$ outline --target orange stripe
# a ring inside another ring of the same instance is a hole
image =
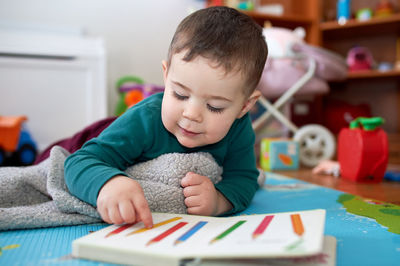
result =
[[[292,224],[294,231],[297,235],[302,236],[304,232],[304,229],[303,224],[301,218],[299,214],[292,214],[291,217]]]

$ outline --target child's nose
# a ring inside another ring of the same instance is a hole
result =
[[[191,102],[193,103],[188,103],[185,107],[184,112],[183,110],[183,115],[186,119],[197,122],[201,122],[202,120],[202,114],[201,107],[199,104],[195,103]]]

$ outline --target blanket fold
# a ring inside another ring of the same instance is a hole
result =
[[[0,230],[21,229],[82,224],[101,222],[101,218],[95,207],[82,201],[69,193],[64,180],[64,162],[70,153],[58,145],[51,149],[49,158],[37,165],[25,167],[0,167]],[[184,198],[180,184],[181,179],[190,171],[209,177],[214,184],[221,180],[222,170],[209,153],[189,153],[191,154],[175,153],[165,154],[155,159],[132,166],[126,169],[127,175],[138,181],[141,185],[152,212],[186,213],[186,207],[184,203]]]

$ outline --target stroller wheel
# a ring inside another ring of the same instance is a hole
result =
[[[296,132],[293,139],[299,143],[299,150],[300,154],[299,158],[301,163],[306,166],[311,167],[316,166],[319,162],[323,160],[330,159],[334,155],[335,149],[335,140],[333,135],[325,127],[318,125],[308,125],[302,127]]]

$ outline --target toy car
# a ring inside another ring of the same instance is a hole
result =
[[[24,122],[28,119],[24,116],[0,116],[0,166],[4,165],[7,160],[11,160],[12,164],[23,165],[29,165],[33,163],[36,157],[37,147],[30,134],[24,126]]]

